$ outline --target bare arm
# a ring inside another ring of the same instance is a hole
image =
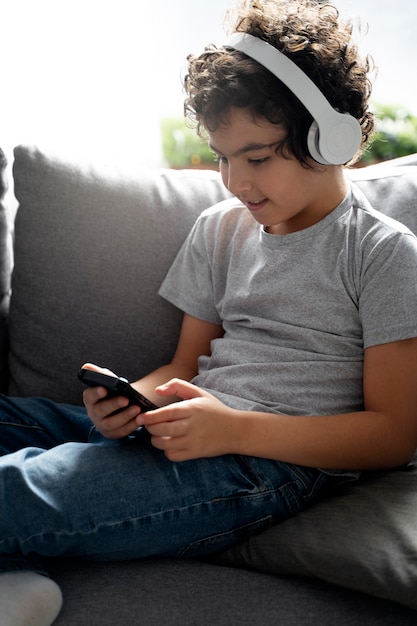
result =
[[[229,453],[238,453],[280,460],[303,465],[333,469],[374,469],[400,466],[409,460],[417,446],[417,338],[373,347],[366,350],[364,364],[364,411],[328,416],[287,416],[256,412],[239,411],[226,407],[210,395],[188,384],[176,380],[159,390],[165,395],[173,392],[184,397],[185,401],[145,415],[146,426],[153,436],[154,445],[163,449],[171,460],[182,460],[199,456],[210,456]]]
[[[365,410],[360,412],[325,416],[272,416],[265,414],[257,414],[258,424],[254,415],[242,414],[242,426],[239,438],[241,452],[280,459],[289,462],[324,468],[359,469],[373,469],[400,466],[408,461],[417,447],[417,339],[413,339],[370,348],[366,351],[364,383]]]
[[[185,314],[183,320],[177,347],[175,354],[171,362],[132,384],[139,391],[157,405],[169,404],[179,399],[175,394],[162,396],[155,393],[155,388],[174,377],[189,381],[197,374],[199,356],[210,353],[210,345],[212,340],[223,335],[223,330],[221,326],[203,321]],[[120,438],[126,436],[138,428],[142,421],[137,419],[140,413],[139,407],[132,406],[127,407],[128,401],[125,397],[107,398],[107,392],[104,387],[86,388],[83,397],[88,415],[100,432],[108,438]],[[104,370],[92,364],[84,364],[85,367],[112,374],[109,370]]]
[[[192,458],[232,453],[239,453],[329,469],[374,469],[400,466],[409,460],[417,446],[417,338],[372,347],[365,350],[364,367],[364,411],[337,415],[317,416],[288,416],[231,409],[212,396],[187,382],[197,373],[197,359],[202,354],[209,354],[211,340],[222,336],[222,327],[185,315],[177,349],[172,362],[135,383],[136,388],[160,405],[170,403],[157,410],[141,415],[137,407],[127,407],[125,398],[105,399],[106,391],[101,388],[85,390],[84,399],[89,415],[101,432],[109,437],[122,437],[132,432],[140,425],[145,424],[152,436],[153,445],[165,451],[169,459],[180,461]],[[121,409],[115,416],[110,414]]]
[[[170,363],[156,370],[145,377],[133,383],[134,387],[157,405],[169,404],[180,399],[176,396],[162,396],[155,392],[155,388],[173,378],[178,378],[188,381],[198,374],[198,360],[201,355],[209,355],[211,340],[223,336],[223,330],[221,326],[203,321],[186,314],[183,318],[180,335],[174,357]]]

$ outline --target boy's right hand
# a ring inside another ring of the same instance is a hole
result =
[[[137,430],[140,424],[138,422],[138,416],[141,412],[138,406],[129,406],[129,400],[122,396],[112,397],[108,397],[108,391],[103,387],[99,386],[86,388],[83,393],[83,400],[88,415],[99,432],[108,439],[116,439],[125,437]],[[82,367],[106,374],[115,376],[115,374],[108,369],[104,369],[90,363],[86,363]]]

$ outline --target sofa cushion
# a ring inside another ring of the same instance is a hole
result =
[[[0,392],[7,391],[8,362],[7,316],[9,307],[10,291],[11,255],[10,234],[8,224],[8,215],[5,200],[6,192],[8,187],[7,180],[7,160],[2,150],[0,148]]]
[[[417,235],[417,155],[411,155],[407,157],[360,169],[349,170],[349,178],[359,186],[374,208],[406,225]]]
[[[10,375],[9,394],[14,395],[42,395],[61,402],[82,403],[82,386],[77,379],[77,372],[82,362],[91,361],[110,368],[130,379],[140,377],[171,358],[176,342],[180,320],[180,313],[157,295],[158,288],[177,251],[196,217],[202,209],[228,196],[215,172],[156,170],[124,165],[92,164],[89,160],[27,146],[15,148],[14,172],[15,194],[19,203],[15,223],[15,261],[12,284],[13,294],[10,313]]]
[[[346,485],[334,495],[311,508],[284,522],[231,548],[218,557],[217,561],[222,564],[243,567],[250,567],[262,572],[308,576],[399,603],[417,611],[417,526],[416,522],[417,500],[417,458],[403,471],[377,472],[364,475],[357,484]]]
[[[120,563],[94,563],[58,560],[51,563],[51,574],[61,587],[64,598],[63,609],[53,626],[134,626],[225,626],[386,626],[416,626],[416,614],[412,610],[314,580],[270,576],[261,573],[215,566],[193,560],[153,559]]]

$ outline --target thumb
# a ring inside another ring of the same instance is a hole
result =
[[[107,368],[103,368],[96,365],[92,363],[86,362],[88,363],[84,363],[81,367],[83,369],[87,369],[101,373],[112,376],[117,377],[117,376],[114,372]]]
[[[200,397],[207,395],[203,390],[196,386],[191,383],[181,379],[174,378],[167,382],[163,384],[156,387],[156,392],[161,395],[174,395],[185,400]]]

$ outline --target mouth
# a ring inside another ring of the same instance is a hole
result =
[[[264,199],[252,201],[248,201],[248,200],[244,201],[245,204],[250,211],[253,212],[259,211],[261,209],[268,203],[268,199],[264,197]]]

